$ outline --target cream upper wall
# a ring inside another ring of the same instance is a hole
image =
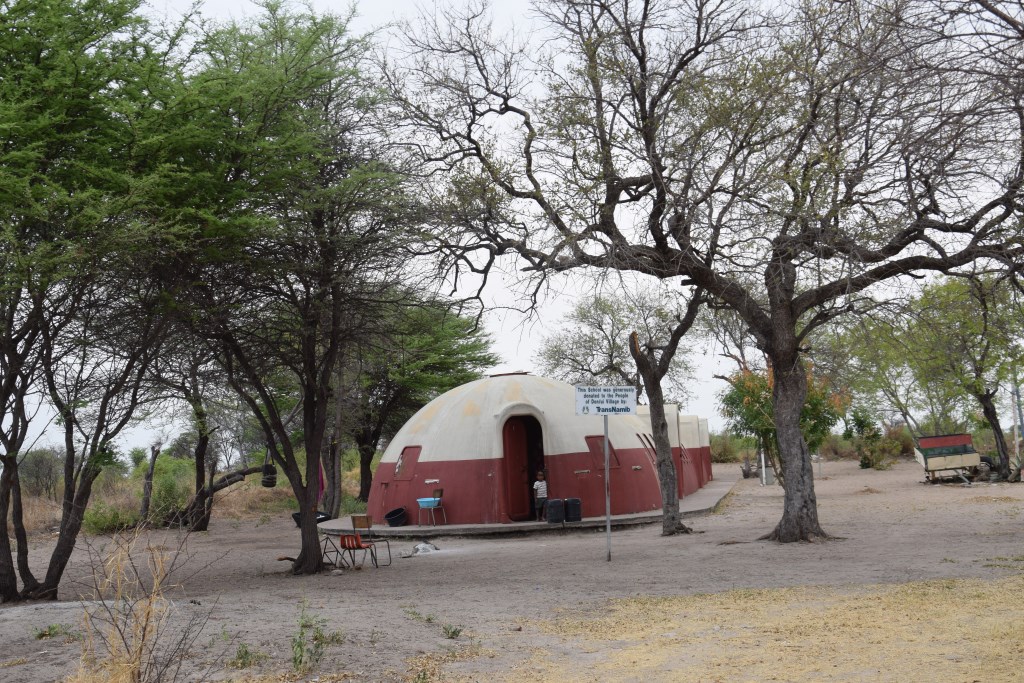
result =
[[[603,418],[599,416],[576,416],[575,411],[575,390],[573,386],[556,380],[529,375],[506,375],[481,379],[458,387],[432,401],[413,416],[392,439],[381,462],[396,462],[403,449],[409,446],[421,446],[420,462],[501,458],[503,454],[502,429],[508,418],[515,416],[533,416],[541,423],[545,455],[587,451],[585,436],[604,434]],[[617,448],[634,448],[644,446],[636,434],[650,432],[649,420],[635,416],[613,416],[608,419],[611,444]]]

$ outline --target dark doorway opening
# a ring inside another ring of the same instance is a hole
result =
[[[515,416],[508,419],[503,429],[507,514],[512,521],[523,521],[536,518],[532,492],[537,472],[545,469],[542,428],[538,420],[531,416]]]

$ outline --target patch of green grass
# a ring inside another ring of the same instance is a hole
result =
[[[343,493],[340,516],[342,517],[354,514],[365,514],[367,510],[367,503],[363,501],[359,501],[356,497]]]
[[[345,634],[341,631],[337,631],[325,632],[321,630],[317,633],[314,633],[314,638],[319,639],[320,643],[325,646],[330,645],[336,645],[343,644],[345,640]]]
[[[451,639],[455,639],[459,637],[463,630],[463,628],[461,627],[449,624],[442,625],[442,630],[446,638]]]
[[[292,662],[294,670],[301,674],[307,673],[318,666],[323,657],[326,646],[343,643],[345,638],[343,633],[339,631],[328,632],[324,630],[327,621],[320,616],[308,613],[308,602],[303,600],[301,604],[297,632],[292,638]]]
[[[51,624],[41,629],[33,629],[33,634],[35,639],[39,640],[62,637],[68,642],[78,640],[82,637],[69,626],[65,624]]]
[[[98,502],[85,511],[83,522],[83,527],[87,533],[95,535],[114,533],[136,526],[138,522],[138,513],[134,511],[129,511],[114,507]]]
[[[433,615],[424,615],[415,609],[407,606],[404,610],[409,617],[418,621],[422,621],[426,623],[434,623],[437,618]]]
[[[260,665],[269,659],[269,655],[249,646],[248,644],[242,642],[238,644],[235,657],[226,664],[229,668],[243,669]]]

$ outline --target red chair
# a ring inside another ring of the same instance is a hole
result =
[[[368,552],[374,567],[378,567],[375,544],[365,542],[357,532],[352,534],[341,534],[338,545],[342,554],[347,553],[350,558],[350,563],[353,568],[361,567],[365,559]],[[355,561],[355,552],[362,549],[363,555],[358,566]]]
[[[392,558],[388,539],[377,536],[372,532],[373,520],[371,515],[352,515],[352,521],[354,532],[360,536],[364,543],[376,546],[383,544],[387,552],[387,563],[380,564],[381,556],[377,556],[378,562],[377,566],[389,566],[392,562]]]

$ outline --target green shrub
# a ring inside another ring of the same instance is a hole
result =
[[[855,457],[857,454],[855,447],[849,441],[834,434],[829,434],[823,441],[818,450],[819,454],[827,460],[845,459]]]
[[[357,497],[343,493],[342,495],[341,516],[345,516],[353,514],[365,514],[367,509],[367,503],[363,501],[358,500]]]
[[[227,663],[230,668],[243,669],[263,664],[270,656],[243,642],[238,644],[235,657]]]
[[[723,432],[721,435],[715,434],[710,435],[711,460],[715,463],[723,463],[738,462],[740,457],[737,439],[727,432]]]
[[[915,444],[912,436],[906,425],[892,426],[886,427],[884,437],[898,443],[899,447],[898,456],[912,457]]]
[[[353,448],[342,451],[341,456],[341,465],[342,471],[349,472],[347,471],[357,470],[360,466],[360,459],[358,449]]]
[[[84,515],[83,526],[87,533],[96,535],[112,533],[136,526],[138,522],[138,511],[125,509],[117,506],[109,506],[100,501],[88,508]]]
[[[164,521],[185,507],[194,493],[195,467],[191,460],[162,456],[158,457],[154,469],[153,486],[150,504],[150,516],[152,520]],[[137,479],[141,486],[148,468],[148,462],[142,462],[133,473],[133,478]]]

